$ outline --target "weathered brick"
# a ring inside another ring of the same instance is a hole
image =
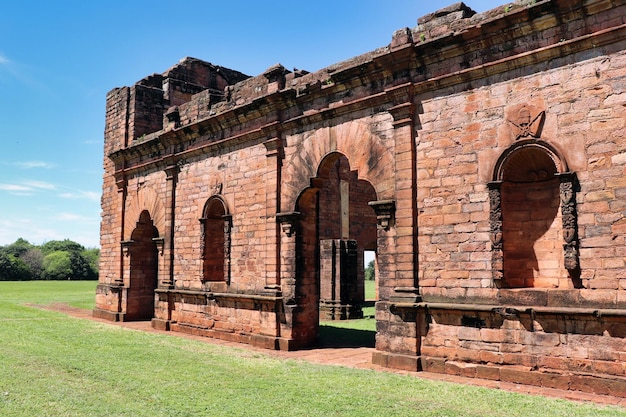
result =
[[[577,390],[590,381],[592,391],[626,396],[618,383],[611,392],[605,379],[582,375],[570,379],[559,371],[611,374],[616,382],[623,373],[623,317],[605,311],[626,306],[625,237],[626,183],[624,179],[626,97],[619,87],[626,71],[623,29],[625,7],[605,0],[590,0],[574,5],[515,4],[516,14],[499,9],[467,19],[462,5],[421,18],[418,32],[397,31],[391,45],[311,74],[277,65],[254,77],[191,58],[128,87],[113,90],[107,95],[102,213],[100,277],[94,314],[111,319],[156,319],[155,326],[271,348],[303,347],[315,343],[320,315],[358,315],[363,299],[363,250],[376,251],[378,293],[376,361],[393,368],[418,369]],[[356,249],[340,254],[322,249],[322,242],[356,242]],[[448,33],[463,37],[464,42],[445,45]],[[427,303],[442,302],[435,315]],[[562,43],[564,27],[571,38]]]

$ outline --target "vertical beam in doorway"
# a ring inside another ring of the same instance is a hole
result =
[[[347,240],[350,239],[350,214],[349,210],[350,200],[350,195],[349,182],[341,179],[340,184],[340,193],[341,227],[341,239]]]

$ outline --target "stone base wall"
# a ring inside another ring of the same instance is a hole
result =
[[[282,305],[282,297],[246,294],[218,293],[170,289],[172,290],[161,289],[157,291],[155,306],[155,318],[152,322],[154,327],[209,337],[249,344],[270,349],[289,349],[294,343],[287,338],[281,337],[280,324]]]
[[[378,303],[377,316],[388,316],[389,320],[379,331],[377,338],[377,350],[373,356],[373,362],[383,366],[414,371],[425,371],[555,388],[626,397],[626,346],[623,342],[626,335],[626,309],[609,309],[545,306],[509,306],[481,304],[424,303],[390,304]]]

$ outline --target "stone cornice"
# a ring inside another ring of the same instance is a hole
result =
[[[467,68],[425,78],[424,69],[420,65],[430,65],[466,53],[463,46],[470,40],[478,41],[495,35],[486,33],[478,24],[433,40],[424,42],[408,35],[396,40],[393,48],[373,52],[369,58],[355,59],[353,65],[340,65],[334,70],[329,69],[324,72],[328,77],[327,81],[303,85],[298,78],[284,89],[256,98],[249,102],[229,108],[191,124],[153,133],[125,148],[109,154],[118,172],[130,173],[152,165],[161,166],[165,158],[181,159],[203,153],[209,153],[223,146],[238,146],[246,142],[265,141],[274,128],[269,126],[279,124],[283,132],[337,118],[343,115],[369,109],[394,112],[394,119],[410,120],[412,98],[424,93],[482,79],[532,65],[544,65],[553,60],[620,41],[626,37],[626,25],[609,28],[535,49],[523,51]],[[548,12],[554,9],[549,0],[516,11],[508,15],[480,22],[495,25],[503,18],[510,28],[512,19],[526,25],[531,17],[530,9],[548,20],[547,29],[553,24]]]

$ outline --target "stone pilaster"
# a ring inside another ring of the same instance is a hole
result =
[[[395,250],[396,256],[395,263],[394,298],[400,298],[406,301],[414,301],[419,299],[417,265],[417,201],[416,156],[414,128],[415,107],[413,103],[413,86],[409,83],[386,90],[387,97],[393,106],[388,110],[393,118],[393,132],[395,144],[395,187],[396,201],[394,218],[395,236]]]
[[[165,229],[162,233],[164,238],[163,256],[162,263],[159,261],[159,270],[161,278],[159,281],[159,287],[170,288],[174,287],[174,241],[175,219],[176,193],[176,187],[179,167],[175,164],[171,164],[165,168],[166,180],[166,191],[165,214],[166,224]]]
[[[281,276],[279,266],[279,258],[281,238],[279,223],[276,218],[277,213],[280,207],[280,192],[281,172],[283,153],[283,147],[279,124],[275,123],[267,128],[267,135],[271,138],[264,142],[266,149],[266,166],[265,179],[266,201],[265,208],[266,212],[265,255],[265,285],[267,290],[279,290],[281,283]]]

